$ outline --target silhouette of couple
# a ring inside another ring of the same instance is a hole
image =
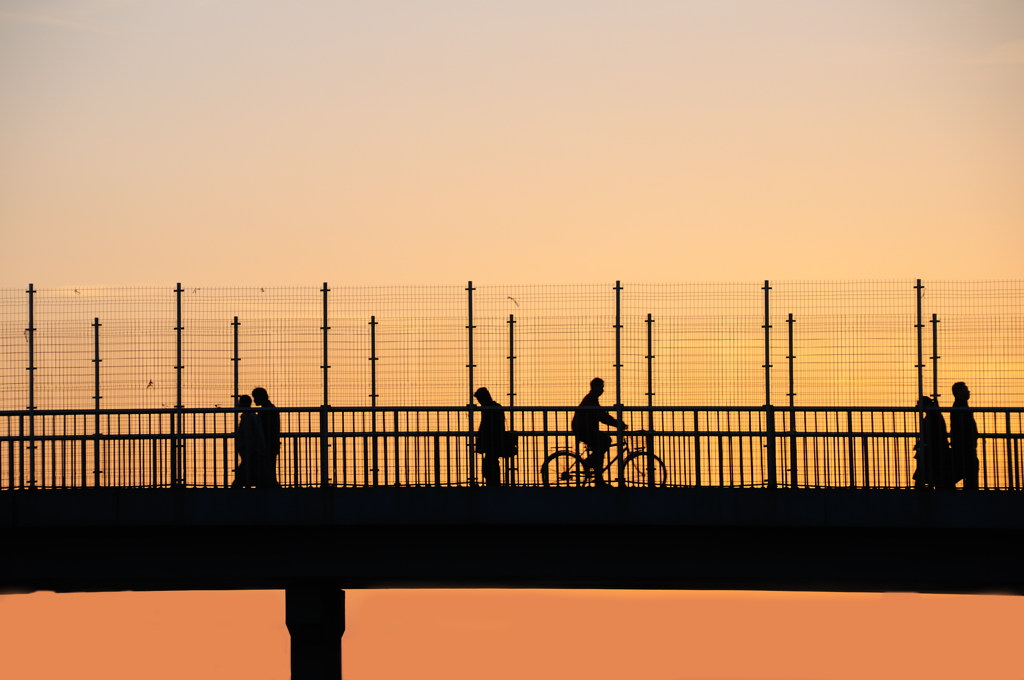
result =
[[[934,399],[923,395],[919,400],[917,406],[924,411],[919,439],[915,446],[917,466],[913,476],[915,489],[953,490],[957,483],[963,479],[965,490],[977,490],[979,486],[979,462],[977,454],[978,430],[974,417],[968,406],[970,391],[964,382],[957,382],[952,387],[954,398],[951,414],[951,426],[948,435],[945,420]]]
[[[235,434],[235,450],[239,463],[235,470],[235,477],[231,488],[246,488],[251,487],[280,488],[276,473],[276,463],[280,448],[280,415],[273,403],[269,399],[267,391],[260,386],[252,390],[252,397],[243,394],[237,398],[236,406],[241,412]],[[259,412],[252,408],[253,401],[259,406]]]

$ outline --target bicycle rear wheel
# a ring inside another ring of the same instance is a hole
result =
[[[623,471],[623,485],[627,487],[665,487],[667,476],[665,466],[662,460],[657,456],[644,451],[637,451],[632,453],[626,458]]]
[[[571,450],[559,450],[551,453],[544,460],[541,467],[541,478],[544,487],[576,487],[587,486],[587,479],[581,457]]]

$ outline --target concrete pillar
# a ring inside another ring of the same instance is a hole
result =
[[[291,680],[341,680],[341,638],[345,628],[344,609],[344,591],[335,587],[312,587],[286,588],[286,624],[291,636]]]

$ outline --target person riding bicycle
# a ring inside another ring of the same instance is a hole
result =
[[[609,434],[600,430],[601,423],[623,430],[627,429],[627,425],[622,421],[615,418],[605,409],[600,409],[599,398],[604,391],[604,381],[600,378],[594,378],[590,383],[590,390],[580,403],[574,414],[570,427],[575,437],[589,448],[590,454],[584,462],[585,466],[593,471],[596,485],[602,485],[606,483],[602,476],[605,454],[610,448],[612,441]]]

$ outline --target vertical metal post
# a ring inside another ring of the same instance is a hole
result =
[[[28,410],[32,412],[36,409],[35,392],[35,373],[36,369],[35,362],[34,335],[36,330],[34,322],[34,297],[37,292],[31,282],[28,287],[28,326],[26,330],[28,342]],[[35,454],[36,445],[35,440],[35,418],[31,412],[28,418],[28,432],[29,440],[28,444],[29,460],[29,488],[35,488],[36,484],[35,473],[36,475]]]
[[[509,362],[509,390],[507,394],[509,398],[510,420],[510,429],[515,430],[514,415],[514,409],[516,392],[515,389],[515,372],[514,374],[515,361],[514,326],[516,322],[513,314],[510,314],[508,319],[509,331],[509,353],[507,358]]]
[[[469,395],[467,412],[468,416],[468,446],[469,458],[468,465],[470,482],[473,486],[477,484],[476,471],[474,432],[474,413],[475,409],[473,401],[474,385],[474,346],[473,293],[474,289],[472,281],[469,281],[466,289],[467,293],[467,318],[468,322],[466,327],[468,332],[467,342],[468,352],[468,388]]]
[[[176,298],[176,363],[175,367],[176,373],[176,401],[175,408],[179,409],[183,408],[183,370],[182,333],[183,329],[182,320],[182,297],[183,289],[180,282],[176,286],[175,290]]]
[[[789,388],[788,392],[789,418],[790,488],[796,488],[798,483],[798,465],[795,409],[794,334],[794,319],[791,312],[787,317],[788,352],[787,356],[788,366],[788,380]]]
[[[917,362],[916,366],[917,370],[917,394],[915,397],[915,403],[918,397],[924,395],[924,377],[923,373],[925,365],[923,359],[923,337],[922,300],[924,287],[922,284],[921,279],[917,279],[915,287],[916,293],[916,322],[915,326],[917,334]]]
[[[326,488],[332,483],[330,478],[328,424],[329,396],[329,364],[328,341],[330,327],[328,323],[328,295],[330,291],[327,282],[324,282],[321,290],[322,294],[322,366],[323,376],[322,380],[323,395],[320,413],[320,486]]]
[[[765,371],[765,403],[766,407],[772,405],[771,394],[771,373],[770,338],[770,330],[772,327],[770,324],[770,282],[766,279],[762,289],[764,292],[764,321],[762,327],[764,331],[764,362],[763,367]]]
[[[94,318],[93,326],[94,354],[93,362],[94,366],[94,431],[92,464],[93,470],[93,486],[100,486],[100,428],[101,420],[100,411],[101,397],[100,354],[100,340],[99,329],[101,325],[98,318]],[[83,459],[82,472],[82,484],[86,487],[86,474],[87,466]]]
[[[767,486],[772,489],[777,488],[776,450],[775,424],[774,411],[771,399],[771,374],[770,331],[772,327],[770,323],[770,282],[766,279],[763,286],[764,296],[764,346],[765,392],[766,441],[767,451]]]
[[[645,320],[647,333],[647,352],[646,356],[647,366],[647,403],[648,409],[645,447],[649,455],[654,453],[654,434],[655,426],[654,421],[653,398],[655,394],[653,390],[653,361],[654,357],[653,350],[653,318],[649,312]],[[653,455],[647,457],[648,464],[647,477],[648,483],[652,488],[655,484],[654,473],[655,475]]]
[[[379,323],[375,321],[375,316],[371,316],[370,327],[370,345],[371,355],[369,359],[371,368],[371,418],[371,422],[372,476],[372,485],[377,486],[379,481],[378,458],[379,452],[377,434],[377,422],[378,416],[376,411],[378,404],[377,379],[377,364],[378,358],[376,352],[376,327]]]
[[[933,377],[932,398],[937,401],[940,395],[938,391],[939,387],[938,376],[938,361],[940,357],[938,354],[938,346],[937,331],[939,320],[934,312],[930,321],[932,328],[932,355],[930,358],[932,362],[932,373]]]
[[[239,350],[239,329],[240,325],[238,316],[234,316],[231,324],[232,328],[232,387],[231,408],[235,409],[238,405],[240,383],[239,378],[239,365],[240,361]],[[226,489],[230,483],[230,473],[235,467],[235,459],[238,455],[233,450],[231,454],[227,453],[230,447],[225,439],[224,446],[223,484]],[[237,412],[232,411],[232,423],[236,422],[238,418]]]
[[[237,401],[240,395],[239,390],[239,364],[240,360],[239,351],[239,328],[240,324],[237,316],[234,316],[232,324],[233,330],[233,354],[231,359],[233,368],[233,384],[232,409],[237,405]]]
[[[620,281],[616,281],[614,289],[615,293],[615,383],[615,399],[616,417],[621,422],[623,418],[621,375],[622,364],[621,359],[621,333],[622,329],[621,316],[621,293],[623,289]],[[624,463],[624,457],[620,455],[618,459],[618,468],[616,476],[618,483],[622,485],[625,468]],[[616,440],[621,449],[622,437],[621,430],[617,430]]]
[[[36,292],[34,285],[30,283],[26,292],[28,293],[28,326],[26,330],[28,345],[28,410],[36,410],[35,395],[35,374],[36,368],[35,363],[34,340],[34,336],[36,329],[34,323],[34,296]]]
[[[171,443],[170,462],[171,486],[180,486],[184,480],[181,468],[182,459],[182,442],[178,435],[183,431],[183,415],[180,411],[183,407],[182,389],[183,377],[182,330],[182,297],[183,289],[179,281],[175,287],[176,303],[176,323],[175,327],[176,337],[176,399],[175,408],[177,412],[171,417]]]
[[[513,314],[510,314],[508,319],[509,331],[509,352],[508,356],[509,366],[509,389],[508,393],[509,401],[509,430],[515,432],[515,398],[516,394],[515,387],[515,376],[514,369],[516,356],[515,355],[514,333],[515,319]],[[514,457],[507,457],[505,460],[505,469],[509,485],[514,485],[515,480],[513,474],[515,468],[514,463]]]

